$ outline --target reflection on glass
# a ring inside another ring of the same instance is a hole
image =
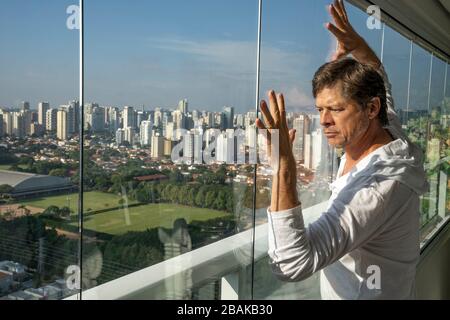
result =
[[[0,60],[0,81],[2,89],[0,93],[0,300],[30,300],[61,299],[77,293],[79,288],[78,250],[79,239],[77,226],[66,228],[64,226],[77,221],[78,214],[77,175],[79,150],[78,145],[78,100],[77,96],[78,70],[78,31],[67,29],[65,12],[71,1],[48,2],[19,0],[4,2],[0,11],[0,42],[9,46],[2,52]]]

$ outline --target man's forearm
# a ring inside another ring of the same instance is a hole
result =
[[[359,62],[364,64],[368,64],[377,69],[381,66],[381,62],[375,53],[366,42],[362,39],[361,43],[352,53],[353,57]]]
[[[296,177],[296,169],[291,169],[289,170],[280,170],[277,174],[273,176],[272,187],[271,212],[273,212],[285,210],[293,208],[300,204],[298,197],[296,185],[297,184]]]

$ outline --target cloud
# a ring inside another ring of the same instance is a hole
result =
[[[174,92],[178,95],[188,96],[193,105],[218,106],[228,104],[233,105],[239,109],[244,110],[253,104],[256,81],[256,61],[257,45],[256,41],[229,40],[230,39],[212,40],[185,39],[178,37],[159,37],[146,39],[148,51],[159,57],[158,65],[162,68],[152,73],[147,75],[145,79],[135,79],[141,84],[136,86],[141,88],[145,87],[148,94],[156,99],[168,97],[175,102]],[[288,108],[311,108],[314,104],[313,99],[305,93],[309,90],[313,61],[314,57],[307,51],[295,47],[293,43],[282,45],[279,41],[271,43],[265,40],[261,49],[261,97],[266,90],[272,88],[280,90],[285,93]]]
[[[291,107],[294,108],[312,108],[314,105],[314,99],[309,95],[304,92],[301,88],[297,87],[291,87],[291,88],[287,90],[285,95],[286,105]]]
[[[331,61],[331,60],[333,56],[336,51],[337,47],[337,41],[335,37],[331,35],[330,36],[329,44],[329,49],[326,58],[326,62]]]
[[[212,65],[228,74],[233,73],[241,75],[246,74],[254,76],[256,73],[257,41],[238,41],[234,40],[200,41],[185,40],[177,38],[153,38],[149,39],[150,47],[188,55],[197,62],[206,63],[210,67]],[[271,74],[277,77],[281,75],[294,77],[298,77],[299,73],[297,67],[308,64],[311,59],[310,55],[301,52],[284,50],[270,43],[264,43],[261,49],[261,69],[268,74]]]

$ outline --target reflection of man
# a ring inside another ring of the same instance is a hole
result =
[[[159,228],[159,236],[160,240],[164,245],[164,259],[166,260],[188,252],[192,250],[192,244],[186,220],[181,218],[174,221],[173,232],[170,234]],[[166,277],[165,283],[166,293],[166,299],[173,300],[182,300],[191,299],[192,291],[192,269],[182,270],[186,269],[186,265],[176,265],[169,263],[166,270],[168,274],[173,274],[173,276]]]
[[[322,66],[316,73],[313,80],[313,91],[324,132],[331,146],[342,147],[345,152],[341,162],[336,181],[331,185],[332,193],[326,212],[315,222],[305,228],[296,189],[296,164],[291,150],[295,132],[287,128],[283,96],[269,91],[270,111],[263,100],[260,107],[266,124],[258,120],[258,128],[278,129],[280,145],[280,168],[273,178],[271,207],[268,211],[269,229],[269,254],[273,271],[277,276],[288,281],[300,281],[321,269],[321,298],[332,299],[402,299],[413,298],[415,294],[415,275],[419,254],[419,197],[427,188],[420,150],[407,139],[394,112],[389,82],[380,61],[366,43],[351,27],[342,1],[336,2],[329,8],[336,25],[327,23],[327,27],[338,39],[338,48],[333,61]],[[350,52],[355,59],[343,58]]]

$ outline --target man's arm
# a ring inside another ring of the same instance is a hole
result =
[[[268,251],[272,272],[280,279],[284,281],[300,281],[338,260],[348,253],[362,246],[371,239],[384,232],[388,226],[402,214],[401,207],[415,195],[408,187],[395,180],[385,180],[378,183],[373,181],[367,187],[350,189],[342,193],[332,202],[327,211],[322,214],[320,218],[305,227],[301,207],[268,215],[268,240],[269,246]],[[405,201],[397,201],[401,198]]]
[[[260,104],[260,108],[264,118],[265,124],[257,118],[256,124],[259,129],[267,129],[269,132],[268,137],[273,130],[277,130],[279,139],[278,148],[279,165],[276,172],[273,173],[272,186],[271,209],[274,212],[285,210],[297,207],[299,204],[298,196],[296,187],[297,183],[296,168],[296,163],[292,149],[295,136],[295,130],[289,130],[287,126],[284,99],[283,94],[276,94],[272,89],[268,94],[270,106],[270,111],[264,99]],[[269,143],[268,150],[271,149],[269,137]]]
[[[329,12],[336,24],[328,23],[326,24],[326,28],[336,37],[337,43],[337,49],[332,59],[335,60],[342,58],[350,54],[358,61],[361,63],[370,65],[377,69],[381,67],[381,62],[375,53],[366,42],[353,28],[348,19],[348,16],[342,0],[335,0],[334,3],[328,6]]]
[[[328,6],[330,14],[333,18],[335,25],[331,23],[326,23],[326,28],[336,37],[338,44],[336,52],[333,56],[333,60],[339,59],[350,54],[358,61],[361,63],[370,65],[377,70],[384,80],[386,92],[386,99],[388,110],[387,110],[389,122],[395,125],[399,124],[398,118],[395,112],[394,103],[389,80],[387,75],[381,62],[374,51],[370,47],[364,39],[355,31],[350,23],[342,0],[336,0],[333,5]]]

